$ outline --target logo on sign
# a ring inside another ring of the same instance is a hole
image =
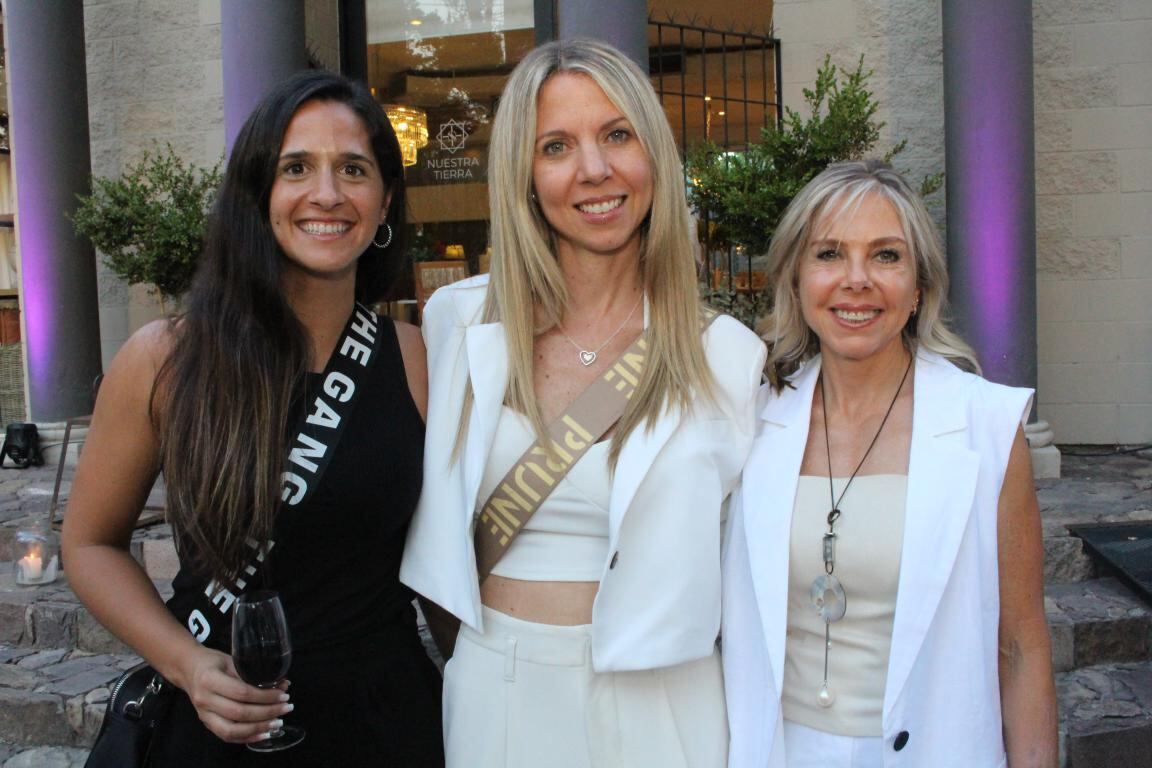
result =
[[[464,123],[453,118],[440,125],[437,137],[441,149],[453,154],[464,148],[468,133]]]
[[[477,153],[473,151],[456,155],[464,149],[469,135],[467,124],[461,120],[450,119],[440,124],[436,137],[439,149],[424,155],[423,174],[427,182],[438,184],[458,182],[475,182],[481,171],[481,162]]]

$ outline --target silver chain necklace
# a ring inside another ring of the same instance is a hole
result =
[[[837,498],[833,486],[827,411],[823,372],[819,379],[829,477],[829,486],[831,509],[827,516],[828,531],[822,537],[822,555],[826,572],[813,581],[810,591],[810,598],[815,608],[825,623],[824,666],[822,685],[817,695],[817,703],[824,708],[832,707],[836,698],[828,684],[828,671],[830,643],[830,625],[843,618],[846,612],[846,593],[835,573],[835,544],[837,537],[834,527],[841,514],[839,506],[848,490],[876,443],[896,403],[913,364],[914,356],[909,361],[898,387],[874,437]]]
[[[558,322],[557,326],[561,333],[578,352],[581,364],[587,367],[593,364],[596,360],[599,353],[625,328],[628,323],[643,299],[643,292],[620,326],[601,344],[594,350],[587,350],[583,348],[569,336],[564,329],[562,324]]]

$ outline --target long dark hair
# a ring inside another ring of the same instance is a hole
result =
[[[288,420],[294,394],[301,389],[310,351],[305,331],[281,291],[281,276],[285,261],[270,224],[269,201],[284,135],[293,115],[308,101],[344,103],[359,116],[367,132],[386,188],[393,193],[386,219],[394,236],[385,250],[370,245],[356,265],[356,300],[374,302],[388,289],[402,265],[405,195],[400,149],[388,118],[364,86],[332,73],[309,71],[294,75],[275,87],[258,105],[239,132],[209,224],[201,260],[182,316],[173,319],[174,346],[157,379],[154,400],[168,499],[168,514],[182,558],[199,572],[232,585],[253,555],[249,542],[268,542],[281,501],[281,473],[290,436]]]

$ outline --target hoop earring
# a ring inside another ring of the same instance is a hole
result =
[[[392,241],[393,235],[392,229],[388,223],[384,221],[383,225],[387,230],[387,239],[382,243],[377,242],[374,237],[371,244],[380,249],[386,249]]]

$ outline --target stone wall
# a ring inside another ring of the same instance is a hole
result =
[[[220,0],[84,0],[89,112],[93,175],[113,178],[138,159],[145,150],[170,144],[185,161],[208,167],[222,160],[224,150],[222,53],[220,35]],[[145,287],[128,287],[100,263],[98,277],[102,352],[105,367],[129,335],[161,312],[158,303]],[[317,62],[331,69],[339,69],[338,1],[334,0],[305,0],[307,45]]]
[[[1038,270],[1039,407],[1041,415],[1051,423],[1059,442],[1142,444],[1152,442],[1152,44],[1152,4],[1145,0],[1034,0]]]
[[[876,153],[880,154],[902,139],[908,141],[907,148],[893,162],[913,180],[944,170],[941,4],[922,0],[774,0],[773,22],[776,36],[781,39],[784,104],[805,114],[802,89],[813,85],[815,74],[827,53],[839,68],[854,69],[863,54],[865,68],[874,72],[868,84],[880,106],[877,119],[885,124]],[[943,190],[928,201],[940,225],[944,225]]]
[[[1152,5],[1146,0],[1034,0],[1034,19],[1038,269],[1038,411],[1061,443],[1138,444],[1152,442],[1152,219],[1152,45]],[[895,162],[914,179],[943,168],[943,81],[940,3],[921,0],[775,0],[773,24],[782,43],[785,104],[797,109],[826,51],[838,65],[853,65],[863,52],[866,66],[875,70],[871,85],[880,103],[879,119],[887,122],[881,145],[907,138],[908,150]],[[942,192],[930,204],[943,226]]]
[[[221,159],[224,150],[219,0],[84,0],[92,171],[96,177],[115,177],[138,159],[144,151],[169,144],[188,162],[211,166]],[[156,300],[139,285],[130,289],[100,263],[98,267],[98,281],[102,350],[105,367],[129,334],[160,313]]]

